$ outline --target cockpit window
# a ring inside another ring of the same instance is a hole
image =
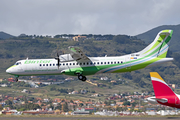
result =
[[[20,65],[22,63],[20,62],[16,62],[15,65]]]

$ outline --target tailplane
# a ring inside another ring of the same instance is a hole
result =
[[[156,98],[163,98],[165,96],[174,96],[175,94],[172,90],[168,85],[157,72],[150,72],[151,80],[153,85],[154,91]]]
[[[159,32],[156,37],[154,41],[149,45],[141,51],[137,53],[141,56],[154,57],[164,58],[166,57],[169,46],[170,41],[173,33],[173,30],[163,30]]]

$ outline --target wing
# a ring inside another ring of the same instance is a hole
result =
[[[80,60],[90,60],[80,49],[79,47],[71,46],[68,47],[70,51],[70,53],[73,59],[77,61]]]

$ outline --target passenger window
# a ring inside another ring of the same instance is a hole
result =
[[[94,62],[94,66],[96,63],[97,62]]]
[[[48,66],[48,64],[45,65]]]
[[[108,63],[109,65],[109,62]]]
[[[75,64],[78,65],[78,63]]]
[[[41,67],[41,64],[40,65]]]
[[[85,65],[85,63],[82,64]]]
[[[121,61],[121,65],[123,62],[124,61]]]
[[[113,62],[110,63],[113,64]]]
[[[65,64],[66,63],[63,63],[63,67]]]
[[[100,63],[103,64],[103,62]]]
[[[99,62],[96,63],[99,64]]]
[[[45,66],[45,64],[42,65]]]
[[[79,64],[82,65],[82,63]]]
[[[68,64],[71,65],[71,64],[72,63]]]
[[[68,63],[65,64],[68,65]]]
[[[106,62],[103,63],[106,64]]]
[[[72,64],[75,65],[75,63]]]
[[[87,61],[87,66],[89,64]]]
[[[92,65],[94,63],[91,62],[90,64]]]
[[[119,60],[118,63],[119,65]]]
[[[52,65],[55,66],[55,64]]]
[[[116,64],[116,62],[113,63]]]

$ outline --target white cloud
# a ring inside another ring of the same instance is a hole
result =
[[[180,1],[178,0],[130,0],[126,1],[122,0],[60,0],[62,1],[56,0],[0,0],[0,31],[4,31],[13,35],[18,35],[22,33],[28,34],[51,35],[62,34],[64,33],[69,34],[73,33],[80,34],[122,34],[135,35],[146,31],[160,25],[171,24],[179,24],[180,15],[179,17],[178,13],[180,9],[179,5]]]

